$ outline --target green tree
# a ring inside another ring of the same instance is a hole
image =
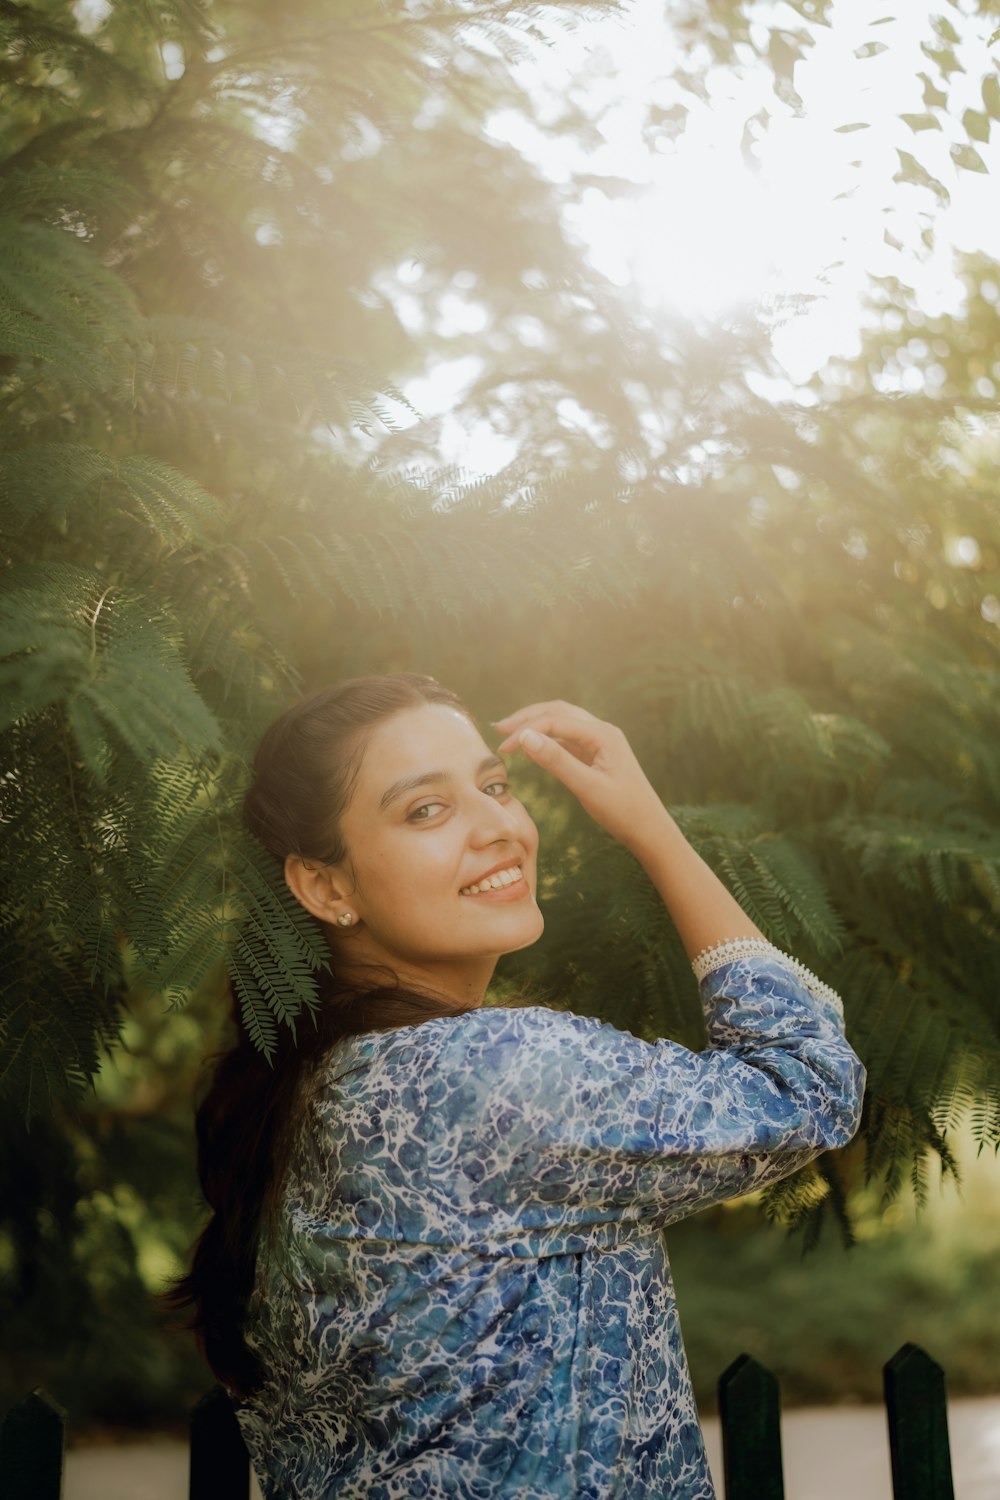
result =
[[[769,1213],[814,1232],[867,1169],[892,1192],[935,1153],[950,1162],[949,1130],[968,1109],[983,1144],[1000,1142],[998,970],[996,425],[989,407],[998,300],[990,266],[971,258],[962,315],[928,321],[902,285],[874,288],[871,337],[860,359],[821,373],[801,400],[764,400],[756,376],[776,376],[766,319],[749,311],[719,327],[646,315],[590,267],[562,217],[581,175],[558,184],[485,129],[492,110],[533,110],[511,67],[522,52],[605,5],[364,6],[73,6],[0,7],[7,45],[0,147],[0,414],[5,586],[0,614],[5,833],[0,1078],[10,1109],[33,1116],[56,1177],[102,1159],[66,1228],[79,1268],[97,1231],[120,1234],[122,1278],[151,1274],[139,1224],[154,1181],[116,1200],[114,1156],[96,1125],[112,1084],[87,1085],[150,1005],[212,1004],[229,965],[247,1024],[263,1047],[311,1001],[322,945],[237,823],[245,765],[258,731],[299,690],[361,670],[430,669],[488,719],[537,697],[570,697],[624,726],[677,820],[765,931],[839,990],[871,1076],[862,1142],[767,1195]],[[501,984],[529,976],[543,996],[649,1035],[700,1040],[695,984],[671,926],[639,868],[528,769],[514,772],[543,832],[544,942],[501,963]],[[650,108],[650,129],[679,128],[710,67],[769,66],[778,106],[794,110],[794,61],[828,8],[803,4],[800,31],[759,30],[763,10],[749,0],[676,21],[689,56]],[[437,423],[410,421],[401,388],[413,375],[460,357],[478,372],[454,411],[508,435],[517,457],[488,480],[443,467]],[[37,1183],[7,1230],[6,1291],[18,1296],[52,1209]],[[956,40],[929,44],[927,112],[947,124]],[[594,130],[581,86],[546,128],[589,144]],[[900,372],[933,356],[942,373],[921,394],[900,394]],[[161,1173],[164,1225],[179,1208],[177,1156]],[[67,1282],[99,1308],[99,1289],[84,1276]],[[992,120],[992,72],[981,93]]]
[[[369,462],[363,435],[394,395],[386,365],[404,364],[408,343],[391,311],[364,306],[381,261],[420,232],[421,203],[380,187],[371,203],[352,163],[373,131],[390,132],[434,89],[455,102],[456,152],[473,149],[461,76],[436,84],[443,52],[478,45],[488,80],[491,49],[519,45],[524,15],[509,6],[426,21],[358,10],[300,37],[287,11],[276,31],[267,7],[233,9],[219,41],[199,7],[182,3],[157,13],[118,7],[87,37],[68,6],[6,9],[11,109],[5,118],[3,499],[9,525],[1,646],[9,772],[4,789],[10,855],[5,900],[4,1087],[31,1112],[90,1078],[131,991],[185,1000],[228,952],[248,1025],[266,1049],[277,1025],[309,1001],[322,947],[238,830],[233,807],[253,733],[303,678],[287,649],[289,600],[335,596],[341,625],[434,598],[451,611],[483,577],[490,542],[467,517],[447,532],[428,509],[428,486],[381,475]],[[304,115],[297,150],[281,150],[267,138],[296,109]],[[382,395],[354,353],[378,354]]]

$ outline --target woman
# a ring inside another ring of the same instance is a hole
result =
[[[459,700],[429,677],[404,674],[349,680],[296,704],[263,736],[246,805],[247,823],[281,862],[292,894],[321,923],[330,943],[332,975],[315,1032],[304,1031],[269,1070],[245,1039],[221,1061],[199,1115],[200,1167],[213,1215],[174,1301],[194,1304],[207,1357],[233,1400],[266,1500],[453,1500],[550,1500],[554,1497],[712,1497],[661,1229],[700,1207],[762,1187],[853,1137],[865,1074],[845,1038],[838,996],[767,941],[684,838],[643,773],[621,730],[562,700],[532,704],[496,722],[504,738],[494,753]],[[665,902],[699,980],[710,1044],[699,1054],[664,1039],[651,1044],[594,1019],[535,1005],[485,1005],[497,959],[540,938],[536,826],[509,786],[500,754],[518,749],[564,784],[596,822],[637,857]]]

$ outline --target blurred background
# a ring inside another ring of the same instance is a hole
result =
[[[151,1297],[181,1268],[202,1218],[193,1158],[192,1106],[203,1057],[227,1042],[230,992],[262,1048],[311,1000],[321,945],[238,825],[246,763],[262,727],[301,693],[346,675],[427,671],[462,694],[483,724],[530,701],[562,696],[622,726],[673,816],[765,933],[839,991],[870,1081],[860,1137],[786,1184],[680,1224],[668,1236],[697,1398],[711,1411],[718,1373],[744,1349],[779,1374],[785,1405],[879,1400],[882,1362],[910,1339],[944,1365],[952,1395],[999,1392],[1000,1208],[1000,669],[998,154],[1000,3],[866,5],[849,0],[460,4],[44,0],[5,8],[0,135],[0,487],[4,524],[0,617],[5,848],[0,960],[0,1314],[5,1346],[0,1406],[40,1385],[69,1409],[74,1436],[182,1430],[188,1406],[212,1382],[188,1335],[161,1328]],[[517,757],[511,779],[541,827],[542,941],[500,961],[492,1001],[528,983],[541,1001],[699,1046],[697,988],[677,937],[640,867]]]

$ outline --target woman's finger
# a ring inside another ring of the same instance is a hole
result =
[[[590,764],[558,743],[556,739],[530,726],[519,731],[518,739],[520,746],[533,762],[555,775],[581,802],[586,807],[589,800],[588,793],[592,793],[594,772]]]
[[[527,726],[565,742],[578,742],[592,750],[599,741],[600,730],[605,727],[593,715],[577,706],[558,701],[528,705],[503,719],[494,722],[504,736],[500,750],[513,743],[518,732]]]
[[[662,804],[638,763],[622,731],[576,705],[557,700],[528,705],[496,723],[506,735],[497,752],[521,748],[528,758],[561,781],[596,822],[616,839],[626,842],[654,810],[662,813]]]
[[[548,700],[525,705],[513,712],[495,721],[491,721],[493,726],[502,730],[520,727],[527,716],[560,711],[569,711],[581,714],[587,712],[578,707],[563,700]]]
[[[603,742],[597,727],[570,723],[561,716],[538,714],[527,719],[512,729],[497,748],[500,753],[518,748],[521,743],[521,737],[528,731],[539,733],[573,750],[583,762],[590,764],[599,753]]]

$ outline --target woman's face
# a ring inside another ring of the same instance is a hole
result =
[[[482,999],[499,955],[528,946],[540,937],[545,923],[536,901],[538,831],[528,812],[509,788],[504,764],[462,712],[443,704],[426,704],[392,714],[370,733],[349,805],[340,823],[349,858],[335,872],[341,908],[354,914],[354,926],[343,933],[335,925],[339,953],[349,965],[355,961],[388,963],[399,976],[448,993],[464,1003]],[[477,892],[468,890],[499,870],[510,883]]]

